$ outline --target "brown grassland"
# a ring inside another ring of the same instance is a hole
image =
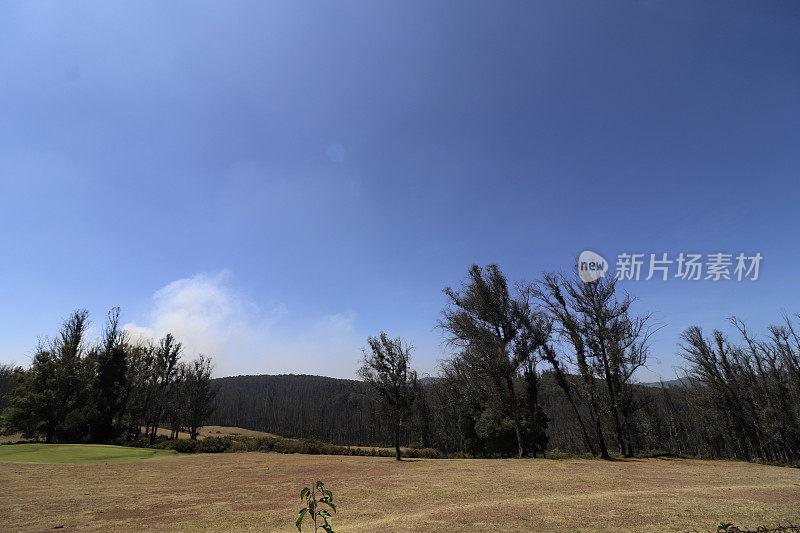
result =
[[[209,437],[233,436],[256,437],[264,437],[277,436],[270,433],[236,427],[226,426],[204,426],[199,429],[198,439],[203,439]],[[160,436],[168,437],[172,432],[168,429],[159,427],[156,432]],[[185,432],[181,432],[177,435],[179,439],[190,439],[189,434]]]
[[[732,462],[656,459],[615,461],[583,460],[407,460],[399,463],[389,458],[292,455],[255,452],[174,456],[133,463],[57,464],[0,463],[0,531],[79,530],[208,530],[293,531],[300,489],[318,479],[333,490],[340,510],[334,521],[336,532],[526,531],[714,531],[721,520],[741,526],[775,525],[782,520],[800,524],[800,469]]]
[[[201,439],[209,437],[232,436],[257,437],[263,437],[276,436],[270,433],[236,427],[222,426],[204,426],[200,428],[198,438]],[[23,441],[23,435],[20,433],[14,433],[9,435],[0,435],[0,443]],[[167,437],[171,434],[170,430],[163,428],[158,428],[157,435]],[[189,434],[185,432],[180,432],[177,438],[184,439],[189,439]]]

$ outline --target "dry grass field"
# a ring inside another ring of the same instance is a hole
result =
[[[198,438],[203,439],[209,437],[237,436],[252,437],[275,437],[276,435],[270,433],[236,427],[224,426],[204,426],[199,429]],[[169,437],[172,432],[168,429],[158,427],[157,434],[161,436]],[[177,435],[179,439],[190,439],[189,433],[181,432]]]
[[[270,433],[236,427],[222,426],[202,426],[199,431],[198,438],[201,439],[209,437],[233,436],[256,437],[274,437],[275,435]],[[0,444],[8,442],[16,442],[23,439],[22,433],[15,433],[10,435],[0,435]],[[171,434],[170,430],[163,428],[158,428],[157,433],[158,435],[167,437]],[[189,434],[185,432],[180,432],[178,438],[189,439]]]
[[[212,530],[293,531],[300,488],[320,478],[334,491],[340,509],[334,521],[336,532],[519,531],[714,531],[722,520],[750,527],[790,520],[800,524],[800,470],[743,463],[656,459],[607,462],[596,460],[408,460],[400,463],[388,458],[287,455],[256,453],[229,453],[164,457],[134,463],[56,464],[0,463],[0,531],[87,530]]]

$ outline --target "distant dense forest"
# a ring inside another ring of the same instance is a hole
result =
[[[208,420],[209,425],[234,426],[269,432],[292,438],[315,438],[340,445],[390,445],[392,441],[392,426],[381,413],[380,407],[371,397],[362,381],[303,375],[249,375],[214,379],[213,383],[218,387],[217,408]],[[691,428],[682,414],[687,411],[687,391],[673,384],[665,384],[663,391],[659,385],[642,386],[637,394],[644,407],[636,420],[636,450],[662,450],[677,454],[699,453],[699,442],[691,450],[682,443],[698,428]],[[447,453],[463,451],[464,445],[457,412],[447,408],[443,381],[439,378],[424,379],[422,387],[427,407],[414,413],[401,431],[403,444],[419,447],[432,447]],[[540,375],[539,401],[550,421],[547,432],[551,449],[575,453],[588,453],[567,400],[550,371]],[[514,437],[510,431],[505,437],[505,456],[517,453]],[[516,385],[522,394],[525,385],[520,379]],[[577,382],[577,376],[569,376],[572,381]]]
[[[118,325],[119,310],[112,310],[102,339],[92,344],[85,340],[87,313],[73,312],[52,342],[40,344],[30,369],[0,367],[0,426],[52,442],[156,440],[156,428],[169,428],[172,438],[185,429],[194,437],[202,424],[237,426],[292,437],[311,437],[342,445],[395,445],[399,459],[401,445],[435,449],[447,454],[481,457],[539,456],[555,450],[606,457],[658,451],[677,455],[800,463],[800,336],[790,315],[758,336],[735,318],[730,319],[732,337],[716,330],[708,334],[695,325],[686,329],[679,340],[685,375],[669,386],[642,386],[634,378],[649,358],[649,339],[656,329],[648,313],[634,312],[634,298],[618,290],[615,278],[603,278],[587,283],[567,274],[548,274],[533,282],[510,284],[498,266],[471,267],[460,287],[443,289],[448,302],[437,325],[451,351],[436,377],[420,377],[413,369],[413,351],[404,339],[394,339],[383,333],[366,339],[359,381],[302,375],[242,376],[211,379],[212,360],[203,357],[188,364],[181,359],[181,344],[170,335],[147,344],[131,344]]]

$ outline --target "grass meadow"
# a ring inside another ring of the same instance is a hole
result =
[[[177,455],[174,451],[104,445],[58,444],[17,444],[0,446],[0,462],[47,463],[124,462],[138,461],[155,457],[161,457],[169,455]]]
[[[509,531],[714,531],[721,521],[752,528],[784,522],[800,523],[800,469],[736,462],[671,459],[639,459],[608,461],[575,459],[563,460],[435,460],[413,459],[397,462],[390,458],[249,453],[171,455],[161,451],[101,446],[47,447],[40,445],[0,445],[0,530],[40,531],[48,529],[107,531],[122,530],[293,531],[300,489],[318,479],[334,491],[339,509],[334,521],[336,532]]]

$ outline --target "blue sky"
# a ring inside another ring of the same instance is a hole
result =
[[[132,333],[157,335],[173,330],[190,348],[217,356],[217,374],[296,372],[352,377],[366,336],[384,329],[415,344],[417,366],[430,373],[444,355],[434,326],[444,301],[441,288],[459,283],[470,264],[498,263],[511,279],[533,279],[543,270],[568,269],[581,249],[593,249],[613,261],[617,253],[760,252],[764,257],[758,282],[629,281],[623,285],[665,325],[653,339],[654,359],[640,378],[673,377],[679,333],[688,326],[725,327],[725,317],[736,314],[758,328],[777,319],[779,311],[800,312],[797,238],[800,149],[800,8],[788,2],[363,2],[270,2],[2,3],[0,21],[0,361],[27,363],[38,336],[53,334],[70,309],[86,307],[98,329],[108,308],[119,305]]]

